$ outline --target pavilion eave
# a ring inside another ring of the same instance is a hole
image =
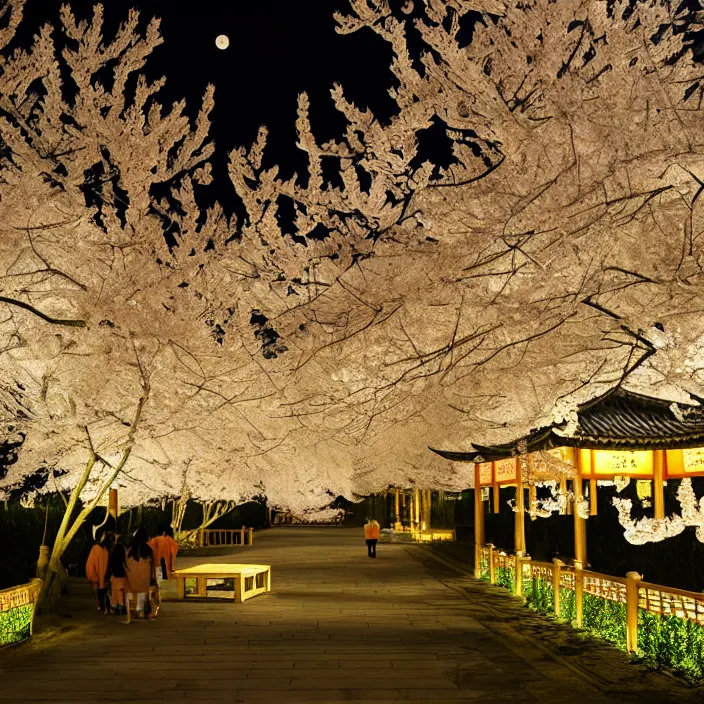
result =
[[[691,449],[704,446],[704,413],[701,406],[679,404],[679,412],[673,411],[672,402],[657,398],[652,398],[617,387],[606,394],[583,405],[577,410],[578,420],[577,434],[568,436],[561,434],[559,426],[551,426],[535,429],[526,436],[510,443],[491,446],[474,445],[474,450],[466,452],[442,450],[430,447],[431,451],[448,460],[460,462],[489,462],[502,460],[519,454],[518,445],[525,443],[525,449],[528,453],[560,447],[573,447],[588,450],[610,450],[633,451]]]

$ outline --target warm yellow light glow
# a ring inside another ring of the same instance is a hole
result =
[[[556,448],[552,448],[547,450],[548,454],[549,454],[556,458],[566,462],[570,459],[568,451],[571,448],[561,447]]]
[[[492,476],[492,465],[491,461],[486,463],[480,463],[480,481],[482,486],[492,484],[493,479]]]
[[[226,563],[220,564],[215,564],[210,563],[193,566],[189,568],[181,569],[174,571],[178,575],[183,575],[187,576],[204,574],[215,577],[220,576],[230,576],[233,574],[237,574],[253,572],[257,572],[270,569],[268,565],[232,563],[231,565]]]
[[[653,470],[653,457],[651,451],[614,451],[598,450],[593,452],[593,474],[600,476],[652,476]]]
[[[517,480],[516,479],[516,458],[509,458],[495,462],[495,471],[496,481],[501,484]]]
[[[686,473],[704,473],[704,448],[695,448],[693,449],[688,449],[682,450],[683,468]]]
[[[412,539],[417,542],[451,541],[455,540],[455,531],[451,529],[440,529],[438,530],[432,530],[426,531],[412,530]]]
[[[636,484],[636,489],[637,495],[640,500],[647,499],[651,499],[653,495],[653,486],[651,480],[639,480]]]

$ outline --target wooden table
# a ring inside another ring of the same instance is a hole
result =
[[[234,598],[235,602],[239,603],[252,597],[271,591],[271,567],[266,565],[242,564],[212,564],[208,563],[175,571],[178,599],[201,598],[213,597],[218,598]],[[214,588],[221,585],[211,583],[222,580],[234,580],[234,589],[226,591]],[[187,581],[195,581],[195,590],[187,594]]]

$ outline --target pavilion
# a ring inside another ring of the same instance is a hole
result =
[[[570,480],[575,504],[586,501],[584,484],[588,483],[589,515],[596,515],[597,481],[625,477],[652,482],[653,515],[656,520],[665,518],[663,482],[670,479],[704,475],[704,405],[684,404],[638,394],[619,386],[577,408],[577,426],[564,435],[567,422],[534,429],[526,436],[502,445],[478,446],[468,453],[429,448],[447,460],[475,463],[475,570],[484,540],[484,511],[481,487],[492,487],[494,492],[494,511],[499,509],[498,493],[501,486],[529,486],[531,501],[535,496],[535,482],[547,479],[558,480],[564,492]],[[587,566],[586,523],[585,512],[572,505],[570,509],[574,517],[575,539],[575,560]],[[517,554],[525,554],[525,491],[516,491],[515,550]]]

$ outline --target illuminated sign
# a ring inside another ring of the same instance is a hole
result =
[[[704,473],[704,448],[697,448],[693,449],[686,449],[682,451],[683,465],[684,471],[688,473]]]
[[[511,482],[516,480],[516,458],[509,458],[495,462],[495,474],[497,483],[502,483]]]
[[[651,451],[612,451],[598,450],[593,452],[593,471],[594,475],[644,476],[653,476],[653,456]]]
[[[492,462],[482,463],[479,465],[480,469],[480,481],[481,485],[488,485],[492,484],[493,479],[492,474]]]

